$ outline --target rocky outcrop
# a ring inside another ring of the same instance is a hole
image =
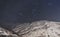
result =
[[[12,33],[12,32],[5,29],[1,27],[0,28],[0,37],[18,37],[18,35]]]

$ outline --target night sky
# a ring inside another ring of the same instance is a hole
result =
[[[35,11],[35,17],[34,18],[38,20],[43,20],[56,21],[60,21],[60,0],[39,0],[41,1],[38,0],[38,2],[36,1],[34,2],[39,4],[37,5],[33,5],[37,7],[34,7],[33,11],[34,9]]]
[[[32,15],[31,16],[32,12],[32,0],[24,0],[26,1],[22,0],[2,0],[1,5],[1,9],[0,14],[1,12],[1,22],[13,22],[11,23],[16,22],[24,22],[24,19],[26,21],[27,20],[29,19],[25,19],[29,17],[27,16],[31,17]]]
[[[0,22],[1,24],[10,23],[21,23],[30,22],[42,20],[47,20],[56,21],[60,21],[60,0],[32,0],[34,1],[30,0],[1,0],[0,3]],[[10,26],[10,25],[9,24],[9,26]]]

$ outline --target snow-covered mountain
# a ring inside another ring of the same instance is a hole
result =
[[[8,34],[9,35],[13,37],[19,37],[17,36],[22,37],[60,37],[60,22],[49,21],[45,20],[40,20],[42,21],[37,21],[30,23],[19,24],[10,31],[5,29],[1,27],[0,28],[0,35],[2,36],[3,35],[7,35],[7,36],[8,37]],[[13,31],[14,32],[16,33],[14,35]],[[13,32],[11,32],[12,30]]]
[[[14,28],[13,31],[15,31],[15,32],[19,34],[17,35],[21,35],[23,37],[60,37],[60,22],[48,21],[44,21],[46,20],[42,21],[38,21],[30,23],[30,25],[28,25],[25,23],[27,25],[21,26],[23,25],[20,25]]]

